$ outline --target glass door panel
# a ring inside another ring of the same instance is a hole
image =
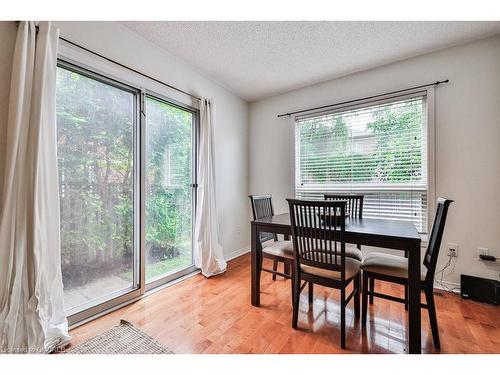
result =
[[[145,142],[146,146],[145,175],[145,234],[146,283],[150,283],[176,273],[193,265],[192,245],[193,221],[193,140],[195,117],[192,112],[151,96],[146,96],[145,103],[146,121]]]
[[[135,129],[137,122],[138,92],[65,63],[57,68],[57,84],[56,88],[57,114],[58,167],[60,188],[61,252],[65,308],[70,315],[138,288],[137,257],[137,248],[134,234],[135,176]]]

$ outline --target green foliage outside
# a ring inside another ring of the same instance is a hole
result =
[[[148,267],[147,278],[151,279],[159,275],[191,264],[191,216],[192,206],[190,185],[191,181],[192,151],[192,114],[188,112],[151,98],[147,98],[146,103],[147,115],[146,164],[146,189],[147,193],[146,206],[146,239],[148,255],[147,259]],[[172,260],[162,265],[151,265],[163,260]],[[175,266],[182,258],[182,264]],[[176,262],[173,258],[180,258]]]
[[[367,125],[368,129],[378,136],[377,150],[373,157],[377,162],[375,179],[378,181],[389,182],[406,182],[419,181],[422,177],[422,155],[421,151],[422,135],[422,106],[420,102],[413,102],[413,105],[384,107],[386,108],[375,112],[374,120]]]
[[[366,114],[359,115],[354,112],[347,114],[340,113],[321,121],[315,119],[301,120],[298,130],[300,141],[300,155],[302,168],[301,173],[301,183],[310,185],[365,183],[402,183],[420,181],[422,176],[422,155],[421,151],[422,133],[422,101],[415,101],[405,105],[388,105],[382,106],[375,110],[364,127],[359,142],[364,144],[368,150],[358,151],[351,147],[352,128],[349,123],[356,123],[363,115],[366,120]]]
[[[138,166],[134,165],[134,135],[135,101],[132,93],[63,68],[58,68],[57,81],[57,126],[59,182],[60,186],[62,269],[65,287],[80,286],[90,281],[110,275],[122,275],[132,271],[133,265],[134,237],[134,175]],[[146,196],[146,244],[148,268],[169,272],[179,265],[178,259],[183,259],[185,266],[191,263],[191,135],[192,115],[188,112],[152,99],[147,98]],[[148,278],[156,276],[154,272],[147,269]]]

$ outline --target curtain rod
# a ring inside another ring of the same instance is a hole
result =
[[[78,44],[67,39],[62,37],[58,38],[63,41],[97,56],[108,61],[142,76],[168,87],[191,97],[197,100],[201,101],[201,98],[164,82],[151,76],[141,72],[137,70],[98,53]]]
[[[450,79],[447,79],[442,81],[438,81],[426,84],[403,89],[376,95],[369,96],[367,97],[350,100],[322,106],[305,109],[287,113],[277,115],[277,118],[311,111],[316,110],[323,109],[340,105],[353,103],[357,102],[376,98],[393,94],[401,93],[403,92],[417,89],[432,86],[436,86],[444,83],[448,83]]]
[[[162,81],[128,66],[114,60],[83,46],[62,37],[59,37],[59,39],[78,48],[95,55],[112,63],[129,70],[135,73],[175,90],[191,97],[200,101],[203,100],[199,97]],[[39,26],[36,24],[36,30],[39,31]]]

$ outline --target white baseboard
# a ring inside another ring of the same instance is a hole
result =
[[[227,255],[225,257],[226,259],[224,260],[229,261],[238,257],[249,252],[250,252],[250,246],[245,246],[245,247],[235,250],[231,252]]]
[[[452,291],[455,293],[460,294],[460,284],[446,281],[442,280],[442,285],[439,281],[435,280],[434,283],[434,288],[447,291]]]

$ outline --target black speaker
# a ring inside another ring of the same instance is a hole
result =
[[[494,305],[500,305],[500,283],[499,281],[461,274],[461,297],[487,303]]]

